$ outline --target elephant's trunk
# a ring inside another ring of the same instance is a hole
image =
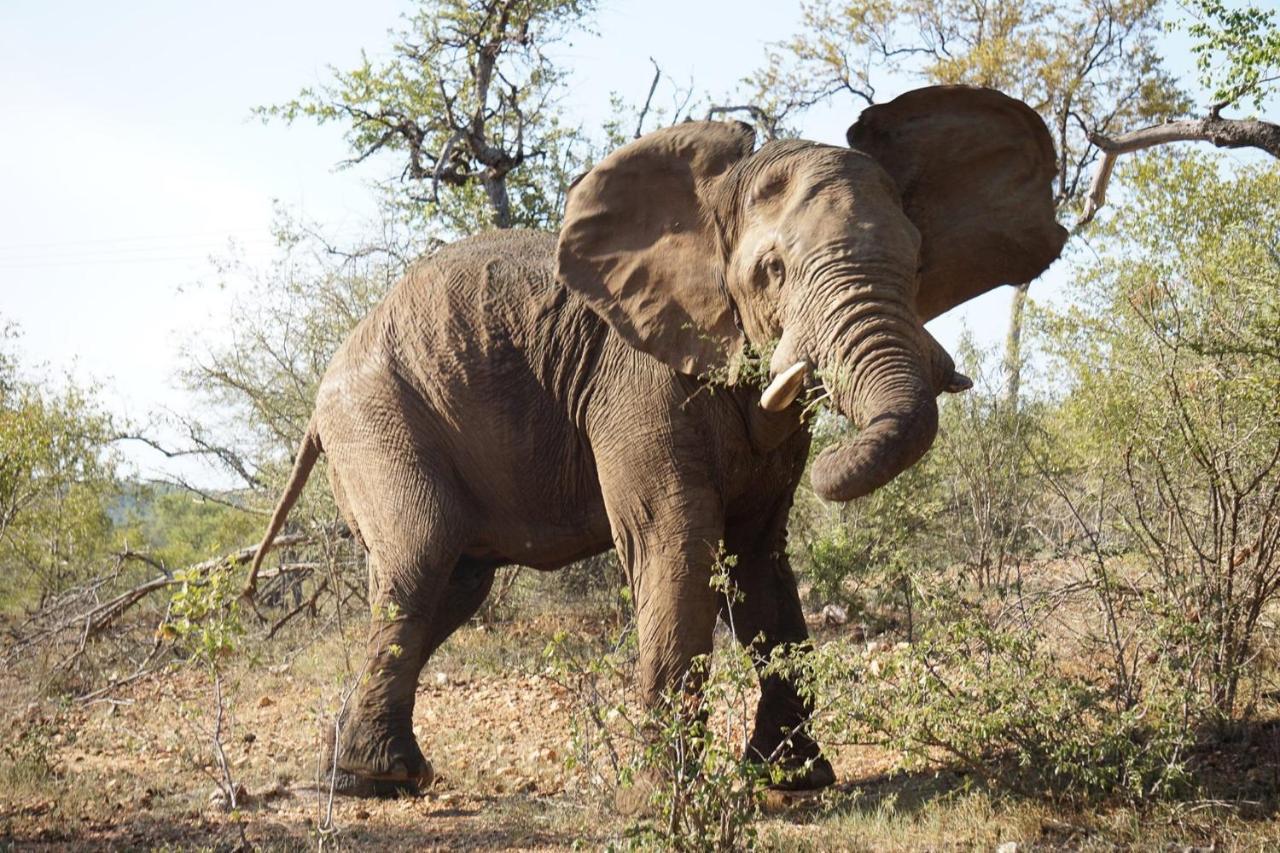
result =
[[[935,399],[942,377],[933,375],[947,368],[933,364],[933,353],[922,354],[913,342],[923,340],[913,315],[900,306],[892,305],[872,319],[864,315],[854,327],[846,322],[829,345],[835,356],[827,363],[826,382],[836,408],[861,429],[857,435],[823,451],[814,462],[811,474],[812,487],[824,499],[846,502],[865,495],[884,485],[919,460],[931,446],[938,430],[938,411]]]

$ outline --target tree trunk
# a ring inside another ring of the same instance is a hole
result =
[[[511,218],[510,201],[507,191],[505,175],[495,177],[484,177],[483,184],[492,210],[494,227],[501,229],[509,229],[512,225]]]
[[[1006,338],[1004,367],[1006,390],[1006,401],[1010,411],[1016,411],[1019,405],[1020,383],[1022,362],[1021,341],[1024,311],[1029,285],[1023,284],[1015,287],[1010,309],[1010,319]]]

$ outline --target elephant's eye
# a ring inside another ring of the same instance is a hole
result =
[[[763,260],[763,265],[769,276],[775,282],[779,282],[784,278],[785,272],[785,267],[782,260],[778,255],[770,253]]]

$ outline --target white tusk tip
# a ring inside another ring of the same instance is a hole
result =
[[[797,396],[802,388],[807,370],[807,363],[800,361],[776,376],[762,394],[760,401],[760,407],[769,412],[779,412],[790,406]]]

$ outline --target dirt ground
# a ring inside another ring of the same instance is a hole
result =
[[[465,627],[424,671],[415,716],[416,733],[439,778],[425,796],[374,801],[336,798],[317,788],[319,743],[342,699],[344,684],[362,644],[335,636],[274,657],[271,649],[226,676],[222,742],[240,802],[229,812],[217,791],[211,732],[215,717],[210,681],[204,672],[185,667],[130,685],[97,702],[27,701],[13,671],[3,676],[8,733],[0,807],[0,846],[24,849],[297,849],[552,850],[626,847],[637,839],[637,823],[618,817],[582,768],[566,768],[573,697],[547,675],[539,653],[558,625],[507,625],[494,628]],[[1234,803],[1206,801],[1149,810],[1122,809],[1083,815],[1048,804],[997,797],[971,784],[964,774],[942,767],[915,774],[894,773],[895,756],[874,748],[830,747],[840,784],[819,797],[770,797],[755,843],[762,849],[854,850],[991,849],[1013,842],[1017,849],[1280,849],[1280,829],[1272,816]],[[1273,773],[1280,756],[1280,735],[1271,729],[1249,746],[1257,773]]]

